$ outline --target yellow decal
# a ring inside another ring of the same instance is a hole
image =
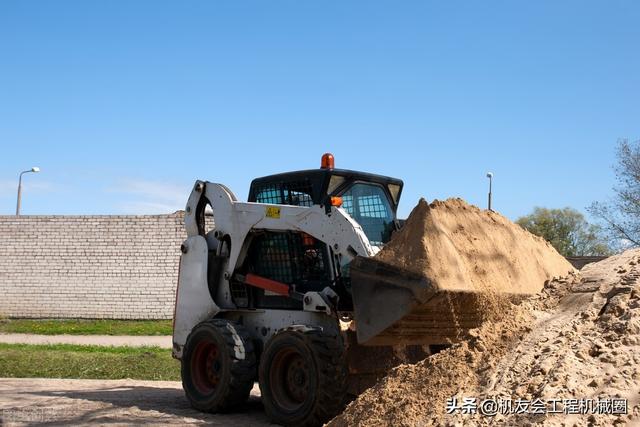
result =
[[[280,207],[271,206],[267,206],[266,209],[266,214],[265,212],[266,217],[271,218],[279,219],[280,217]]]

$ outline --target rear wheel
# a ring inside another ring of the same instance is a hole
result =
[[[197,325],[190,334],[185,345],[182,359],[181,372],[183,387],[187,397],[193,407],[199,410],[207,412],[220,412],[227,411],[245,402],[248,397],[254,381],[256,364],[253,345],[248,334],[241,325],[224,319],[211,319]]]
[[[346,401],[347,371],[344,355],[344,348],[340,337],[325,335],[319,329],[301,328],[299,329],[286,329],[276,334],[267,344],[261,357],[259,372],[259,380],[263,404],[268,415],[273,422],[284,425],[309,426],[321,425],[339,413]]]

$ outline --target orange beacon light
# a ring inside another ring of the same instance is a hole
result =
[[[333,154],[329,153],[324,153],[321,159],[321,168],[324,169],[334,169],[334,158]]]

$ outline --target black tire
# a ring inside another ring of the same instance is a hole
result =
[[[183,387],[190,403],[195,409],[206,412],[225,412],[233,409],[246,401],[253,386],[256,370],[256,359],[253,344],[248,333],[240,324],[223,319],[210,319],[199,324],[192,330],[185,344],[181,366],[181,374]]]
[[[321,330],[312,328],[289,328],[279,332],[270,339],[262,353],[259,370],[259,381],[264,408],[272,422],[288,426],[319,426],[332,418],[342,410],[346,401],[346,396],[348,373],[345,360],[343,343],[340,337],[325,335]]]

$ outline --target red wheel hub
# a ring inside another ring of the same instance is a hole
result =
[[[270,371],[270,381],[273,398],[281,407],[291,411],[295,411],[303,405],[309,393],[310,382],[309,373],[309,368],[302,355],[296,351],[289,349],[283,349],[274,356]]]
[[[213,392],[220,381],[222,374],[222,363],[220,353],[216,344],[212,341],[202,340],[195,347],[191,361],[190,366],[194,385],[199,392],[203,394],[209,394]]]

